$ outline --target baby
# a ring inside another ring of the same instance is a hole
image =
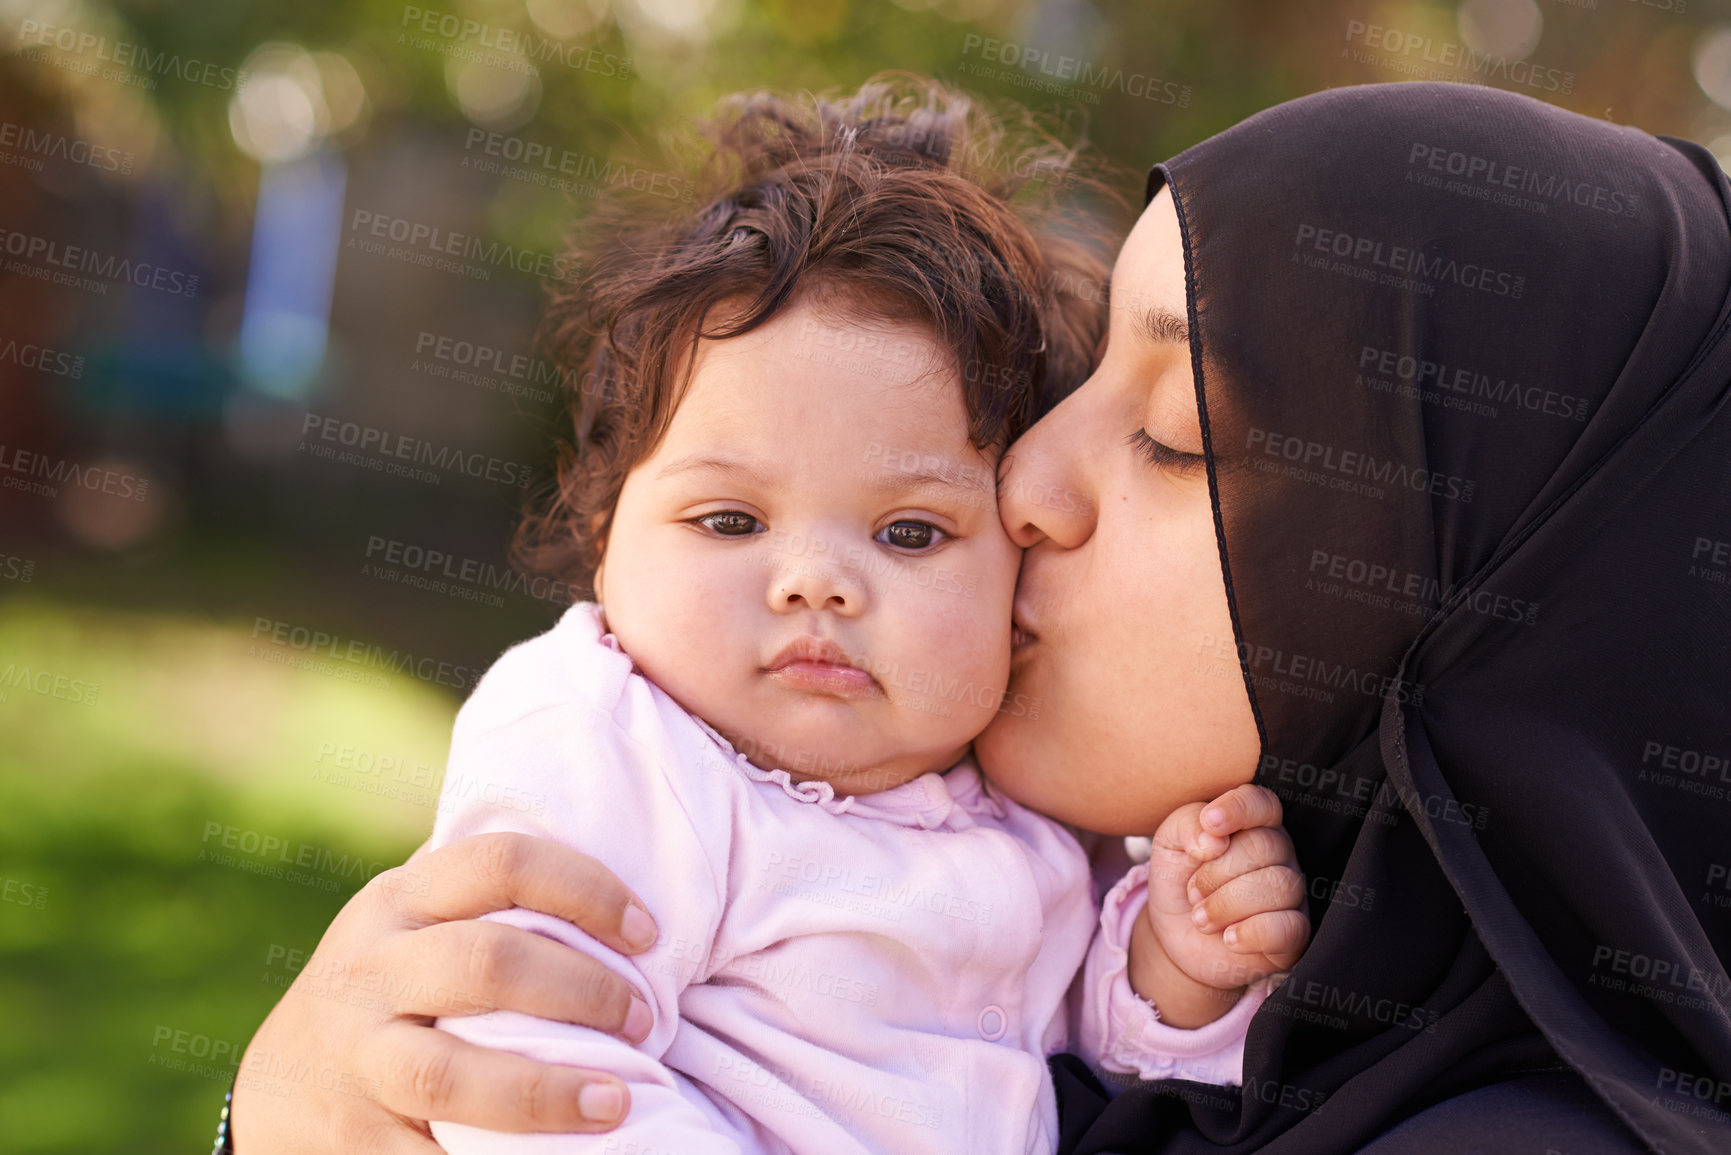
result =
[[[994,492],[998,455],[1056,389],[1078,383],[1100,323],[1051,297],[1054,264],[1082,258],[1037,234],[1000,193],[961,172],[952,154],[980,115],[939,89],[912,106],[871,85],[849,101],[804,108],[762,96],[735,104],[716,137],[734,186],[676,223],[612,228],[582,294],[555,318],[587,368],[574,453],[541,539],[570,548],[570,567],[597,595],[498,660],[458,715],[446,780],[490,784],[441,806],[433,842],[510,829],[553,837],[600,858],[645,900],[661,930],[655,948],[627,958],[550,916],[519,910],[493,916],[588,952],[629,980],[654,1014],[643,1042],[503,1011],[438,1024],[471,1042],[617,1075],[630,1089],[630,1116],[615,1133],[507,1136],[436,1122],[433,1135],[449,1151],[598,1151],[659,1155],[723,1152],[1051,1152],[1058,1133],[1047,1054],[1076,1049],[1099,1068],[1235,1083],[1254,991],[1217,1022],[1190,1032],[1155,1023],[1126,980],[1127,911],[1120,896],[1100,915],[1084,848],[1068,829],[1001,796],[971,761],[970,743],[1000,709],[1037,712],[1039,701],[1006,697],[1019,550],[1000,525]]]

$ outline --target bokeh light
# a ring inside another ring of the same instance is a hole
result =
[[[1465,0],[1458,11],[1457,22],[1462,40],[1475,52],[1483,56],[1499,59],[1522,60],[1529,56],[1538,45],[1543,29],[1543,16],[1534,0]]]
[[[445,63],[446,88],[451,98],[472,123],[497,131],[507,131],[521,126],[533,118],[538,108],[542,89],[539,73],[529,60],[517,52],[491,52],[484,58],[450,56]]]
[[[1703,92],[1719,107],[1731,110],[1731,26],[1722,25],[1706,31],[1696,43],[1693,55],[1693,70],[1696,81]]]
[[[261,162],[284,162],[306,154],[322,141],[332,126],[331,110],[326,102],[320,68],[310,53],[297,45],[271,42],[253,51],[243,66],[249,78],[229,103],[229,126],[237,147]]]
[[[1706,147],[1715,157],[1722,168],[1731,171],[1731,134],[1725,134],[1717,137],[1708,143]]]
[[[542,33],[555,39],[568,40],[588,33],[606,18],[609,6],[607,0],[527,0],[526,8],[529,18]]]
[[[703,43],[729,30],[737,23],[741,10],[740,0],[623,0],[618,10],[620,21],[634,31],[647,34],[652,43],[655,38],[668,37],[693,43]]]
[[[369,103],[366,89],[358,72],[352,62],[340,53],[326,51],[312,54],[312,60],[318,71],[321,92],[329,116],[328,131],[333,135],[345,133],[363,124],[369,111]]]
[[[154,478],[138,463],[119,459],[104,459],[91,463],[87,476],[131,479],[128,484],[108,487],[69,486],[56,507],[63,525],[72,537],[86,546],[107,551],[120,551],[138,546],[149,540],[162,526],[167,505],[162,482]]]

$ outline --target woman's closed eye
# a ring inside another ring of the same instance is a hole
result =
[[[1182,476],[1188,476],[1206,467],[1206,459],[1203,455],[1181,451],[1154,439],[1145,429],[1138,428],[1129,435],[1127,442],[1139,450],[1148,463],[1157,468],[1169,469]]]

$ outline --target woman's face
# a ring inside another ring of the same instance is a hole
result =
[[[1150,834],[1177,805],[1207,800],[1252,778],[1259,752],[1258,735],[1236,655],[1206,472],[1187,332],[1184,264],[1178,219],[1169,191],[1162,190],[1147,208],[1119,254],[1113,273],[1108,346],[1093,376],[1010,447],[1000,466],[1000,515],[1011,537],[1026,549],[1015,598],[1017,637],[1008,691],[1029,709],[1000,713],[975,743],[979,759],[989,776],[1017,801],[1080,827],[1108,834]]]

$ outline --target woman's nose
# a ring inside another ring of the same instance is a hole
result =
[[[1102,432],[1089,438],[1078,390],[1044,417],[1010,447],[1001,463],[998,487],[1000,517],[1009,536],[1023,549],[1047,539],[1068,550],[1084,544],[1094,531],[1098,508],[1088,459],[1111,442]]]

